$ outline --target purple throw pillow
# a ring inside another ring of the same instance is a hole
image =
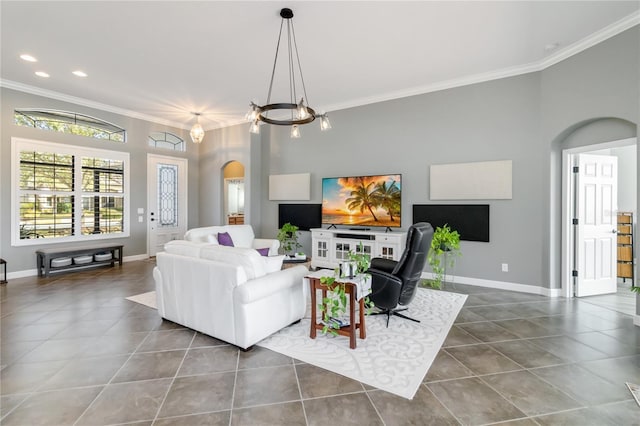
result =
[[[232,239],[229,233],[225,232],[223,233],[218,233],[217,235],[218,243],[223,246],[227,246],[234,247],[234,244]]]
[[[258,248],[260,249],[256,249],[260,254],[260,255],[264,256],[268,256],[269,254],[269,248]]]

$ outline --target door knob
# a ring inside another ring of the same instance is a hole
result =
[[[616,234],[618,232],[616,231],[618,230],[614,229],[613,228],[612,233]]]

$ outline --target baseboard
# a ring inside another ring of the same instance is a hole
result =
[[[470,277],[452,276],[448,275],[447,280],[455,283],[476,286],[528,293],[541,295],[553,298],[561,297],[561,289],[551,289],[530,285],[507,282],[474,278]],[[433,279],[434,274],[429,272],[423,272],[421,276],[424,279]]]
[[[640,327],[640,315],[635,315],[633,319],[634,326],[635,325],[639,327]]]
[[[146,254],[142,254],[130,256],[124,256],[123,258],[123,262],[125,263],[134,261],[147,260],[149,257],[149,255],[145,253]]]
[[[37,269],[30,269],[28,270],[16,271],[7,273],[7,280],[35,276],[37,276]],[[123,263],[131,262],[136,261],[145,260],[149,258],[148,254],[138,254],[140,255],[124,256],[123,259]]]

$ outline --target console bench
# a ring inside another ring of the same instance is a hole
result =
[[[36,251],[38,276],[43,277],[48,277],[50,272],[89,267],[95,267],[109,264],[114,267],[116,261],[122,266],[123,254],[123,245],[101,244],[103,245],[81,246],[40,249]],[[59,262],[62,266],[52,266],[52,261],[61,260],[67,257],[71,262]],[[81,263],[77,260],[83,256]],[[90,255],[91,259],[87,259]]]

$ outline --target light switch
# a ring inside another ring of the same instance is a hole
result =
[[[137,209],[137,214],[142,215],[140,214],[144,214],[144,208],[141,207]]]
[[[138,222],[141,223],[142,223],[144,219],[143,220],[143,216],[138,216]]]

